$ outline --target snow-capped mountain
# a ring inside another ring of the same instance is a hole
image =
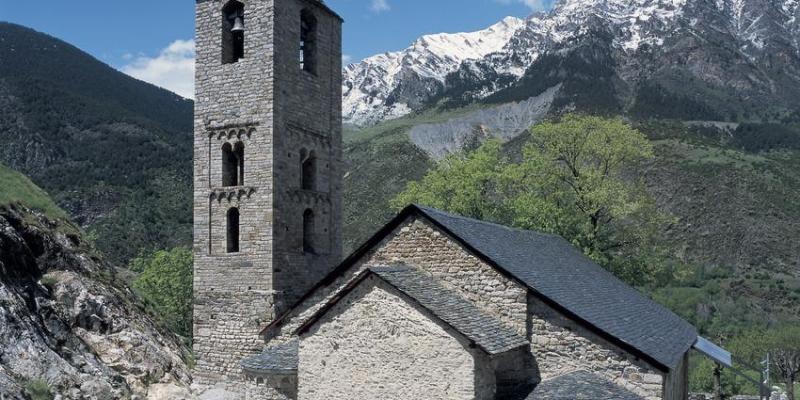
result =
[[[443,102],[467,103],[477,101],[523,100],[540,94],[548,88],[563,83],[560,103],[574,107],[587,90],[595,90],[621,112],[668,108],[675,103],[688,109],[680,112],[692,114],[692,106],[722,120],[742,112],[750,104],[725,105],[731,98],[760,104],[767,98],[796,100],[800,87],[800,0],[561,0],[548,13],[537,13],[524,20],[509,17],[485,30],[471,33],[429,35],[421,38],[406,50],[370,57],[344,70],[344,110],[346,123],[367,125]]]
[[[420,106],[433,94],[443,90],[446,76],[456,70],[464,61],[481,59],[492,53],[500,51],[525,24],[524,20],[508,16],[500,22],[484,30],[475,32],[450,34],[444,33],[423,36],[405,50],[386,53],[370,57],[358,63],[347,66],[344,70],[343,105],[346,121],[361,124],[368,124],[387,118],[403,115]]]

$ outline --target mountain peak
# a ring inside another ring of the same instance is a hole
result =
[[[454,94],[460,103],[477,101],[520,82],[541,57],[565,53],[599,33],[607,45],[612,68],[628,85],[640,85],[642,79],[668,67],[648,55],[673,53],[673,67],[690,76],[713,85],[731,80],[728,75],[720,75],[721,71],[729,70],[733,63],[708,65],[720,62],[715,55],[739,59],[754,73],[737,76],[737,88],[726,86],[720,90],[756,90],[748,96],[772,96],[774,84],[769,81],[787,79],[788,75],[769,78],[762,75],[773,69],[766,54],[779,54],[780,63],[793,70],[800,55],[800,0],[559,0],[550,11],[533,14],[525,20],[509,16],[482,31],[462,33],[442,33],[424,36],[402,51],[369,58],[345,70],[344,83],[345,88],[344,113],[345,121],[359,125],[367,125],[428,107],[432,102]],[[696,58],[688,58],[687,50],[702,53]],[[528,93],[532,97],[541,93]]]
[[[417,87],[421,93],[431,92],[444,85],[446,76],[456,70],[465,61],[482,59],[488,55],[502,50],[516,33],[525,27],[526,22],[522,19],[514,17],[507,17],[499,22],[485,29],[473,32],[449,33],[441,33],[425,35],[414,41],[410,47],[396,52],[388,52],[367,58],[359,63],[350,65],[344,69],[344,107],[347,121],[359,124],[370,124],[385,118],[396,117],[409,112],[416,104],[393,101],[392,91],[401,85],[420,80],[428,81],[421,87]]]

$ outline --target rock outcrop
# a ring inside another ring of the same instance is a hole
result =
[[[134,294],[116,277],[115,270],[95,255],[76,229],[63,222],[56,222],[22,207],[16,206],[0,210],[0,399],[24,399],[26,391],[35,385],[48,387],[56,399],[137,399],[180,398],[188,395],[187,387],[192,383],[187,362],[188,354],[178,337],[169,333],[144,311]]]

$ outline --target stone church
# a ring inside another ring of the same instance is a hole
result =
[[[344,261],[341,253],[342,141],[341,18],[320,0],[196,0],[197,54],[194,165],[194,320],[195,384],[210,399],[399,399],[687,399],[688,353],[694,348],[726,364],[730,355],[699,336],[693,326],[604,271],[560,237],[505,227],[410,205]]]

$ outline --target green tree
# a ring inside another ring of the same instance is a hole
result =
[[[391,202],[392,207],[400,209],[411,203],[421,204],[478,219],[491,220],[497,219],[500,205],[497,199],[496,186],[507,164],[501,159],[501,143],[496,140],[490,140],[470,153],[456,153],[445,158],[419,182],[410,182],[405,190],[395,197]]]
[[[777,374],[786,388],[789,400],[795,398],[794,390],[795,384],[800,376],[800,326],[794,325],[786,325],[765,330],[755,330],[747,333],[733,340],[730,347],[733,353],[752,365],[758,365],[769,353],[772,372]]]
[[[663,268],[664,250],[659,244],[660,233],[669,222],[669,218],[658,210],[652,197],[647,193],[643,180],[633,172],[645,161],[653,158],[652,146],[645,136],[619,118],[611,119],[593,116],[567,115],[559,121],[541,123],[531,129],[532,140],[524,147],[522,163],[509,166],[503,176],[503,185],[513,225],[528,229],[543,230],[561,235],[583,250],[585,254],[631,283],[644,284],[657,279]]]
[[[794,399],[795,384],[800,372],[800,326],[792,325],[786,325],[767,329],[752,329],[734,337],[725,344],[725,348],[732,352],[735,367],[740,371],[746,374],[752,379],[757,381],[761,378],[758,371],[763,365],[762,363],[769,353],[771,363],[772,379],[773,383],[779,382],[784,384],[789,398]],[[707,358],[698,356],[695,360],[697,364],[690,372],[690,390],[709,392],[713,389],[713,376],[714,362]],[[723,369],[722,378],[723,393],[730,395],[744,394],[757,395],[760,391],[753,383],[727,369]]]
[[[167,251],[157,251],[151,254],[143,255],[132,260],[130,264],[130,269],[141,274],[134,280],[133,288],[148,302],[163,319],[170,329],[182,336],[191,337],[192,331],[192,270],[193,260],[191,251],[186,248],[178,247]]]
[[[419,203],[468,216],[561,235],[581,249],[590,257],[630,283],[640,285],[670,279],[674,272],[664,266],[665,249],[658,244],[660,234],[671,219],[657,210],[654,200],[647,194],[643,181],[633,173],[642,162],[653,157],[652,147],[645,136],[618,118],[611,119],[584,115],[567,115],[560,120],[540,124],[531,129],[532,139],[524,148],[522,160],[518,163],[509,162],[502,157],[501,146],[497,141],[489,141],[474,152],[448,157],[419,182],[411,183],[391,204],[398,208],[410,203]]]
[[[795,392],[795,384],[800,376],[800,327],[794,326],[795,327],[781,329],[774,333],[768,342],[769,346],[769,351],[774,369],[780,374],[786,386],[787,396],[790,399],[796,399]]]

